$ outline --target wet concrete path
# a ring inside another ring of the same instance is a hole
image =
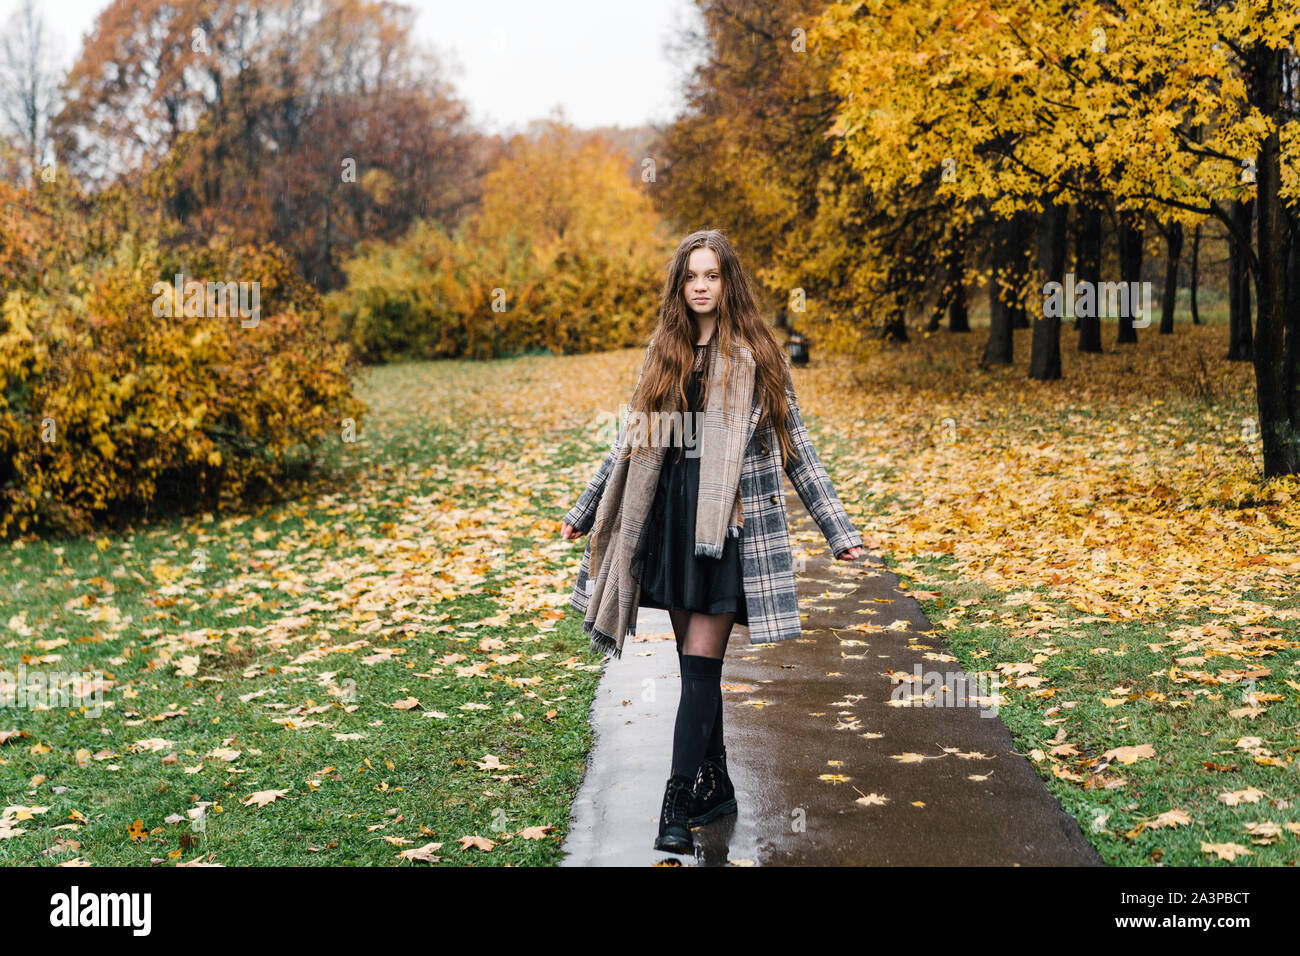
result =
[[[750,646],[747,627],[734,627],[722,670],[725,742],[740,813],[694,829],[695,857],[655,851],[652,846],[671,759],[671,742],[680,684],[675,644],[666,611],[642,609],[636,635],[625,642],[622,660],[608,662],[591,711],[595,742],[573,810],[563,865],[951,865],[1104,865],[1072,817],[1060,809],[1026,757],[1014,753],[1011,735],[992,707],[998,688],[966,678],[914,600],[870,554],[853,562],[835,562],[816,526],[786,482],[804,634],[801,640]],[[947,706],[897,706],[913,695],[948,701]],[[928,684],[911,681],[917,665]]]

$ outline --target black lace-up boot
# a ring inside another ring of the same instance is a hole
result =
[[[667,782],[660,819],[658,835],[654,844],[654,849],[668,852],[688,854],[694,852],[694,843],[687,820],[692,792],[692,783],[688,778],[680,776],[671,776]]]
[[[687,824],[692,827],[709,822],[719,817],[737,812],[734,787],[726,771],[726,753],[724,749],[720,755],[706,757],[699,768],[689,806]]]

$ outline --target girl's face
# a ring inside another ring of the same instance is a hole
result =
[[[718,260],[714,250],[701,246],[690,253],[685,280],[684,295],[689,306],[696,314],[703,315],[712,314],[716,308],[722,289],[722,282]]]

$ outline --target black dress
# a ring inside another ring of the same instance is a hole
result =
[[[666,448],[654,498],[639,545],[634,554],[632,567],[641,584],[641,606],[663,609],[682,608],[712,614],[735,612],[734,624],[749,625],[744,597],[740,538],[725,535],[721,559],[694,555],[695,525],[700,462],[698,445],[693,445],[693,458],[680,441]],[[695,365],[687,389],[688,408],[702,414],[707,345],[695,345]],[[692,443],[703,418],[699,413],[687,422],[687,441]]]

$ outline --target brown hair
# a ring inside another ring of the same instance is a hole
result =
[[[708,247],[717,256],[722,284],[712,336],[724,365],[724,390],[731,376],[730,347],[738,344],[750,350],[756,364],[754,388],[763,403],[758,426],[771,419],[781,448],[783,464],[790,455],[798,457],[788,433],[785,389],[788,376],[787,358],[759,312],[752,284],[729,240],[718,230],[700,230],[685,236],[670,261],[662,293],[657,325],[653,335],[654,346],[641,373],[641,382],[630,404],[629,414],[639,411],[650,415],[664,408],[670,389],[677,389],[679,409],[686,410],[686,387],[693,363],[697,329],[693,313],[687,305],[685,284],[690,254],[697,248]]]

